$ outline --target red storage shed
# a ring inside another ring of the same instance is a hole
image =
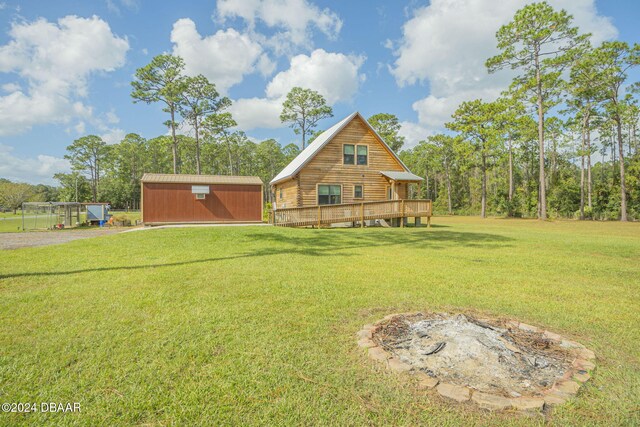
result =
[[[259,177],[249,176],[188,175],[184,174],[159,174],[145,173],[141,180],[142,193],[141,214],[142,220],[146,225],[177,223],[196,223],[261,222],[263,209],[263,183]]]

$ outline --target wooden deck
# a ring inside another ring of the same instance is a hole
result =
[[[426,217],[429,226],[432,213],[432,200],[388,200],[390,201],[368,202],[333,205],[325,205],[297,208],[286,208],[270,211],[270,221],[273,225],[298,227],[303,226],[319,226],[337,223],[354,222],[359,222],[360,226],[364,226],[364,221],[368,220],[404,218],[411,217]],[[405,221],[400,221],[402,226]]]

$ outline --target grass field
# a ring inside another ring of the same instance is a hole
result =
[[[0,414],[0,425],[301,425],[545,425],[640,425],[640,224],[559,222],[435,217],[433,228],[300,230],[265,227],[192,228],[151,230],[72,242],[66,245],[5,251],[0,256],[0,402],[81,402],[80,414]],[[486,413],[468,405],[449,405],[430,392],[418,392],[410,383],[376,367],[356,345],[355,332],[389,313],[420,310],[473,310],[539,325],[585,344],[596,352],[598,368],[575,400],[553,410],[547,418]]]
[[[0,218],[11,218],[19,216],[21,216],[20,212],[18,211],[15,215],[12,210],[9,212],[0,212]]]

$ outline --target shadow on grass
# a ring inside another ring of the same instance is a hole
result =
[[[487,249],[502,248],[514,239],[494,234],[467,232],[457,232],[444,230],[432,232],[419,228],[393,229],[388,232],[370,232],[362,233],[356,229],[345,230],[341,229],[308,230],[308,233],[295,235],[286,230],[272,228],[267,230],[251,233],[245,236],[253,241],[264,243],[268,247],[234,255],[164,263],[91,268],[63,271],[29,272],[0,274],[0,279],[21,277],[58,276],[96,272],[124,271],[181,266],[215,262],[238,259],[284,255],[299,255],[311,257],[356,256],[357,252],[348,252],[355,249],[381,247],[398,247],[403,246],[417,250],[439,250],[457,246]]]

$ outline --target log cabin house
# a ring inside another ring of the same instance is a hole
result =
[[[274,195],[275,209],[310,206],[404,199],[408,198],[408,184],[421,182],[423,178],[413,174],[375,131],[360,113],[354,112],[321,134],[270,182]]]
[[[400,218],[407,218],[406,212],[413,212],[417,218],[421,213],[430,218],[431,201],[408,201],[409,185],[423,181],[421,177],[414,175],[390,148],[360,113],[354,112],[321,134],[270,182],[273,199],[273,223],[280,225],[316,225],[336,223],[341,219],[354,222],[358,220],[363,224],[365,219],[391,219],[397,224]],[[408,208],[405,213],[405,204]]]

